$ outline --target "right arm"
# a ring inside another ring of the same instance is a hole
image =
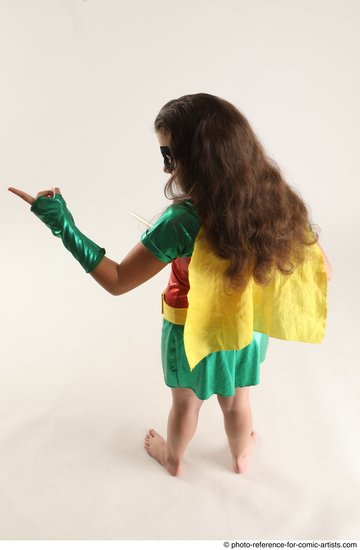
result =
[[[333,273],[332,268],[328,259],[326,255],[319,242],[317,242],[323,255],[325,267],[327,274],[328,280],[331,280],[333,275]]]

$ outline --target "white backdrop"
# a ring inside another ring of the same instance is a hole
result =
[[[191,0],[174,3],[163,0],[0,0],[1,118],[0,128],[1,168],[0,232],[2,237],[0,387],[0,539],[297,539],[359,537],[359,361],[357,356],[359,241],[359,36],[360,6],[358,0]],[[152,221],[169,204],[162,191],[167,179],[153,127],[154,118],[167,100],[197,91],[216,94],[234,103],[246,116],[271,157],[277,161],[289,183],[297,189],[308,206],[312,221],[320,226],[320,241],[333,267],[334,277],[329,283],[327,333],[321,346],[270,339],[266,362],[262,363],[260,384],[252,389],[253,418],[258,438],[247,472],[240,477],[233,474],[221,413],[215,396],[203,403],[197,432],[186,453],[182,478],[173,478],[144,452],[143,439],[150,426],[165,435],[172,392],[164,385],[160,359],[160,295],[167,283],[170,267],[134,291],[116,298],[105,292],[19,198],[6,190],[13,185],[35,195],[39,190],[59,186],[80,230],[106,249],[109,257],[119,262],[139,239],[144,227],[129,215],[132,210]]]

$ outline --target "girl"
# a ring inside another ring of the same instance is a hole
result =
[[[166,197],[174,200],[153,226],[143,233],[140,240],[120,264],[108,258],[105,251],[79,231],[58,187],[39,192],[35,198],[15,188],[8,188],[31,205],[31,209],[63,242],[65,246],[100,285],[113,295],[121,295],[144,283],[171,262],[170,278],[162,297],[163,324],[161,346],[164,381],[171,388],[173,401],[169,416],[166,441],[153,429],[149,430],[144,441],[145,450],[174,476],[180,475],[183,455],[196,430],[199,411],[203,401],[216,394],[224,416],[224,424],[236,473],[244,472],[254,435],[249,397],[250,387],[259,383],[259,366],[265,359],[269,336],[317,343],[323,338],[326,314],[326,285],[332,270],[326,256],[322,254],[309,222],[306,206],[298,195],[284,180],[277,165],[268,158],[245,117],[227,100],[208,94],[199,93],[183,96],[164,105],[155,120],[155,129],[164,161],[164,171],[171,174],[164,191]]]

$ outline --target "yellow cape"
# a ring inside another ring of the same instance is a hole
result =
[[[317,243],[308,247],[308,254],[304,263],[291,274],[287,276],[276,270],[272,282],[266,286],[258,285],[251,276],[244,290],[230,290],[225,284],[224,272],[229,265],[229,261],[217,257],[208,246],[205,238],[199,238],[204,234],[201,228],[195,241],[193,254],[189,266],[189,279],[188,306],[185,321],[178,324],[184,324],[184,343],[185,351],[191,370],[204,358],[212,352],[227,350],[239,350],[251,343],[254,330],[276,338],[311,343],[320,343],[324,337],[327,312],[327,276],[322,253]]]

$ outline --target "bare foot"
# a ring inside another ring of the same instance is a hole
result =
[[[166,468],[171,475],[176,476],[180,474],[181,470],[180,465],[172,465],[167,462],[166,457],[166,442],[161,435],[157,433],[154,429],[150,429],[146,436],[144,440],[144,446],[149,455],[159,462],[163,466]]]
[[[251,436],[249,442],[247,446],[239,458],[237,458],[233,457],[233,466],[235,473],[239,474],[244,473],[247,467],[248,457],[251,448],[255,441],[256,436],[254,431],[252,431]]]

